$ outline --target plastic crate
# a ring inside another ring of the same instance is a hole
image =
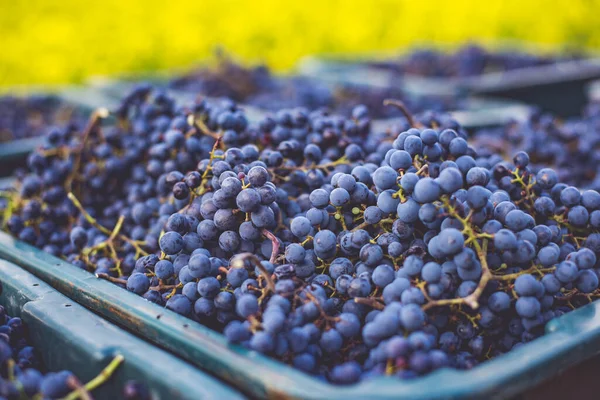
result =
[[[124,383],[132,378],[146,385],[155,399],[243,399],[242,395],[219,381],[180,359],[150,344],[115,326],[59,293],[41,280],[10,262],[0,259],[0,304],[5,307],[9,315],[21,317],[27,326],[33,344],[40,352],[47,368],[52,371],[67,369],[75,372],[80,380],[86,382],[93,378],[118,354],[124,355],[124,361],[110,379],[93,392],[94,398],[120,398]]]
[[[4,233],[0,233],[0,256],[9,259],[45,281],[69,297],[115,323],[201,367],[205,368],[245,392],[259,398],[350,399],[387,399],[408,398],[413,399],[506,398],[520,393],[572,366],[600,353],[600,302],[596,302],[549,322],[546,327],[547,334],[506,354],[484,363],[469,371],[443,369],[420,378],[403,381],[390,377],[380,377],[349,386],[336,386],[310,376],[258,353],[227,342],[221,334],[146,300],[59,259],[15,239]]]
[[[591,83],[600,79],[600,58],[591,58],[572,61],[561,61],[548,65],[516,69],[503,72],[494,72],[466,78],[441,78],[416,76],[408,74],[399,76],[388,70],[367,65],[364,58],[353,60],[348,59],[340,60],[309,57],[299,65],[299,73],[313,77],[318,77],[330,82],[352,82],[380,86],[395,85],[416,96],[436,95],[450,97],[480,96],[509,99],[532,105],[564,117],[580,115],[582,109],[588,100],[588,89]]]

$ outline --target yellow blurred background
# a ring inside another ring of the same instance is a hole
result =
[[[242,1],[236,0],[194,1],[121,0],[81,1],[0,0],[0,85],[82,82],[89,76],[185,69],[210,59],[218,45],[241,61],[249,63],[265,62],[277,71],[287,71],[303,56],[313,54],[356,54],[373,51],[392,51],[425,43],[446,46],[471,40],[488,44],[516,40],[534,44],[544,51],[559,51],[565,48],[594,50],[600,47],[600,30],[597,22],[600,0],[507,0],[499,1],[457,0],[445,2],[438,1],[372,0],[312,0],[294,1],[262,0]]]

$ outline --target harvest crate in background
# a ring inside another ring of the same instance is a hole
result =
[[[572,60],[560,60],[544,65],[530,66],[502,71],[485,72],[479,75],[458,77],[435,77],[416,75],[410,72],[400,74],[392,68],[396,65],[394,60],[377,60],[364,57],[353,59],[340,59],[307,57],[300,64],[298,73],[332,82],[340,81],[374,85],[382,87],[399,86],[414,96],[471,97],[480,97],[503,98],[528,104],[564,117],[580,115],[581,110],[588,100],[588,86],[600,78],[600,58],[591,57]]]

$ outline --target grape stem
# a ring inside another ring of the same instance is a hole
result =
[[[313,294],[308,291],[305,291],[306,297],[312,302],[313,302],[318,309],[321,315],[325,320],[326,321],[331,321],[336,322],[340,320],[340,318],[338,317],[333,317],[327,314],[323,308],[322,307],[318,300]]]
[[[467,304],[471,309],[476,310],[479,306],[479,298],[485,289],[489,281],[493,279],[493,275],[488,266],[486,257],[487,251],[487,239],[483,239],[483,246],[476,240],[472,242],[482,267],[482,274],[479,283],[473,292],[469,295],[463,298],[444,299],[431,301],[422,306],[423,310],[427,310],[434,307],[439,306],[458,304]]]
[[[67,196],[78,209],[89,223],[95,227],[103,233],[109,236],[108,242],[112,242],[117,236],[122,240],[130,244],[136,251],[135,257],[137,258],[141,255],[145,256],[149,254],[143,250],[140,246],[140,242],[133,240],[129,238],[123,234],[119,233],[120,229],[120,226],[123,222],[122,218],[125,216],[121,216],[114,229],[111,231],[105,227],[99,224],[97,220],[88,213],[84,208],[81,203],[73,193],[69,192]]]
[[[274,167],[271,172],[276,171],[295,171],[300,170],[305,172],[311,169],[317,169],[326,170],[330,168],[333,168],[339,165],[345,164],[349,161],[345,155],[334,161],[318,165],[314,164],[310,166],[286,166]]]
[[[382,303],[373,298],[361,297],[358,297],[354,298],[355,303],[359,304],[363,304],[371,307],[377,310],[383,310],[385,307]]]
[[[113,277],[105,273],[97,273],[96,276],[98,278],[103,279],[116,284],[120,284],[125,285],[127,284],[127,280],[125,279],[121,279]]]
[[[275,284],[270,274],[261,263],[259,259],[254,254],[250,253],[242,253],[237,255],[236,255],[231,259],[230,264],[231,268],[245,268],[245,262],[248,261],[259,270],[262,276],[264,277],[267,284],[267,289],[275,294]]]
[[[277,255],[279,254],[280,247],[280,243],[276,236],[271,232],[267,229],[263,228],[261,232],[269,239],[271,240],[272,246],[272,251],[271,255],[270,260],[271,263],[275,264],[277,259]]]
[[[479,298],[483,292],[489,281],[493,279],[494,275],[488,265],[487,260],[488,234],[480,234],[475,231],[470,224],[470,214],[466,217],[461,217],[456,209],[450,202],[447,196],[443,196],[442,202],[448,213],[452,217],[460,221],[463,226],[462,234],[468,237],[464,244],[472,243],[482,268],[482,274],[479,283],[473,292],[469,295],[463,298],[443,299],[428,302],[422,306],[423,310],[427,310],[433,307],[440,306],[458,304],[465,304],[475,311],[479,306]],[[425,290],[422,286],[420,291],[425,292]],[[478,239],[482,239],[481,245]]]
[[[93,400],[93,397],[91,395],[76,377],[71,375],[68,379],[67,383],[70,388],[74,390],[73,391],[72,393],[76,393],[77,394],[77,398],[79,398],[83,400]]]
[[[192,116],[191,121],[190,120],[190,118],[188,118],[188,122],[190,122],[194,123],[193,124],[199,131],[205,135],[209,136],[216,140],[220,140],[221,136],[217,133],[209,129],[202,119],[197,119]]]
[[[79,169],[81,161],[81,156],[82,154],[90,134],[100,120],[109,116],[109,110],[105,108],[99,108],[93,112],[83,132],[81,143],[76,151],[74,160],[72,173],[68,177],[65,186],[68,192],[72,192],[72,182]]]
[[[523,187],[523,192],[524,196],[521,200],[527,203],[528,208],[530,212],[535,213],[534,204],[534,199],[535,195],[533,191],[533,187],[536,181],[529,178],[526,171],[521,175],[519,168],[516,168],[515,171],[511,171],[511,173],[514,177],[510,183],[517,183]],[[523,178],[527,178],[528,182],[527,184]]]
[[[117,368],[121,365],[125,358],[121,355],[117,355],[109,364],[109,365],[102,370],[99,375],[94,378],[83,386],[83,392],[79,387],[67,395],[63,400],[75,400],[80,398],[85,399],[89,399],[89,393],[98,387],[103,384],[113,375]],[[88,393],[88,397],[82,397],[82,393]]]
[[[413,116],[402,101],[395,99],[386,99],[382,102],[384,106],[393,106],[398,108],[402,113],[407,120],[410,126],[414,128],[418,127],[418,125]]]

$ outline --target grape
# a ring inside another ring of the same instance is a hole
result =
[[[312,227],[310,221],[305,217],[297,217],[292,220],[291,226],[291,230],[294,235],[300,238],[305,236],[309,234]]]
[[[160,247],[162,251],[166,254],[170,255],[174,255],[178,253],[182,250],[184,246],[184,242],[182,236],[178,233],[174,231],[166,232],[160,239]]]
[[[202,278],[207,276],[210,274],[212,267],[209,259],[206,255],[202,254],[195,254],[191,256],[188,262],[188,266],[190,275],[194,278]]]
[[[442,276],[442,270],[441,266],[437,263],[433,262],[429,262],[423,266],[421,271],[421,275],[424,280],[429,283],[435,283],[439,282]]]
[[[528,224],[528,220],[525,213],[520,210],[513,210],[506,214],[505,221],[506,226],[513,231],[520,231],[526,228]]]
[[[459,230],[452,228],[447,229],[443,229],[438,236],[440,245],[442,247],[442,251],[447,255],[452,255],[456,254],[461,251],[464,245],[464,238],[462,234]]]
[[[592,271],[588,270],[584,270],[579,273],[577,278],[576,285],[577,289],[584,293],[590,293],[597,289],[599,283],[598,276]]]
[[[337,241],[334,233],[328,230],[322,230],[317,233],[314,238],[315,254],[319,257],[325,259],[332,258],[335,254]]]
[[[419,180],[415,186],[413,195],[416,200],[421,203],[427,203],[431,202],[435,200],[439,197],[440,193],[440,188],[438,183],[434,179],[430,178],[424,178]]]
[[[383,190],[390,189],[396,187],[396,181],[398,176],[396,172],[390,167],[383,166],[379,168],[374,172],[373,177],[373,181],[379,190]]]
[[[490,310],[496,313],[500,313],[509,309],[510,307],[510,299],[509,295],[504,292],[496,292],[489,296],[488,302],[488,306]]]
[[[400,183],[403,190],[408,193],[412,193],[416,185],[419,181],[419,176],[414,173],[410,172],[405,174],[404,174],[401,179]]]
[[[273,211],[270,207],[264,206],[260,206],[257,211],[251,213],[251,219],[255,226],[259,227],[257,228],[269,227],[275,224],[275,216]]]
[[[175,312],[184,316],[190,315],[191,311],[191,304],[189,299],[185,296],[181,294],[176,294],[167,300],[166,307],[171,310]]]
[[[540,293],[543,293],[543,287],[541,283],[535,279],[532,275],[525,274],[518,277],[515,281],[514,288],[518,296],[536,296]]]
[[[286,260],[287,260],[292,263],[298,263],[302,262],[303,259],[304,261],[305,253],[306,253],[304,248],[300,245],[295,243],[293,243],[288,246],[287,246],[285,250],[285,254]]]
[[[213,298],[219,293],[220,287],[220,283],[216,278],[212,277],[207,277],[199,280],[197,284],[197,290],[199,294],[203,297],[209,298]]]
[[[570,223],[575,226],[581,227],[587,224],[589,218],[589,214],[586,208],[578,205],[574,207],[569,210],[567,218]]]
[[[578,272],[576,264],[570,261],[562,261],[556,268],[555,275],[558,280],[563,283],[569,283],[573,281],[577,278]]]
[[[424,324],[425,320],[425,314],[418,305],[414,304],[408,304],[400,310],[400,319],[403,326],[409,331],[413,331],[419,328]]]
[[[146,275],[142,273],[133,273],[127,280],[127,289],[137,294],[144,294],[148,289],[150,285],[150,282]]]
[[[360,378],[361,370],[360,365],[354,361],[350,361],[334,367],[331,372],[331,380],[336,383],[341,384],[350,384],[356,382]]]
[[[256,313],[258,310],[258,303],[257,299],[254,295],[248,294],[244,294],[238,298],[236,302],[236,312],[240,317],[245,318]]]
[[[546,189],[551,189],[558,181],[558,177],[555,171],[549,168],[542,168],[537,174],[536,179],[539,185]]]
[[[250,184],[256,187],[260,187],[264,185],[269,179],[269,173],[264,167],[260,166],[253,166],[248,172],[248,180]]]
[[[370,206],[365,209],[364,214],[364,218],[366,223],[373,225],[379,223],[383,217],[384,212],[388,212],[388,213],[393,211],[397,208],[397,204],[390,204],[391,207],[386,207],[385,209],[375,206]],[[378,203],[379,205],[379,200]]]
[[[441,189],[445,193],[452,193],[461,188],[463,184],[463,179],[462,175],[458,169],[452,168],[447,168],[441,171],[437,181]]]
[[[367,280],[360,278],[355,278],[349,283],[348,287],[347,292],[350,297],[364,297],[368,296],[371,290],[371,286]]]
[[[340,350],[343,344],[343,338],[340,334],[336,329],[331,329],[323,333],[319,341],[319,345],[325,353],[334,353]]]
[[[410,223],[415,222],[418,218],[418,212],[420,207],[418,203],[412,199],[408,199],[405,203],[400,203],[397,208],[397,215],[399,220],[403,222]]]
[[[593,268],[596,264],[597,257],[594,252],[587,248],[583,248],[578,250],[573,261],[575,262],[579,269],[588,269]]]
[[[330,201],[333,206],[340,207],[346,204],[350,201],[350,195],[346,189],[340,188],[335,188],[330,194]]]
[[[72,245],[76,248],[81,249],[87,244],[88,240],[87,232],[81,227],[75,227],[70,233],[70,240]]]
[[[378,265],[373,272],[372,279],[375,284],[380,287],[384,287],[391,283],[395,278],[395,272],[393,268],[387,265]]]
[[[534,297],[518,297],[515,307],[518,315],[524,318],[534,318],[538,314],[539,314],[541,310],[541,306],[538,300]]]
[[[449,149],[450,153],[451,154],[456,157],[466,154],[468,145],[466,141],[462,138],[458,137],[451,140],[449,145]]]
[[[329,203],[329,193],[326,191],[322,189],[316,189],[311,192],[309,197],[312,205],[318,208],[322,208],[328,205]]]
[[[398,150],[393,152],[390,158],[390,165],[393,169],[397,170],[401,169],[403,170],[407,169],[412,166],[413,161],[411,155],[406,151],[402,150]]]
[[[476,210],[483,208],[487,203],[489,197],[491,193],[486,189],[480,186],[473,186],[468,189],[467,194],[467,201],[469,206]]]
[[[410,255],[412,256],[407,257],[403,265],[403,270],[410,276],[415,276],[419,274],[420,274],[424,264],[422,259],[414,255]]]
[[[260,207],[261,203],[261,197],[259,193],[255,190],[251,188],[248,188],[240,191],[236,198],[236,203],[239,209],[244,212],[248,213],[256,210]]]
[[[572,207],[580,203],[581,195],[578,189],[574,187],[567,187],[561,191],[560,195],[560,199],[563,204],[568,207]]]

